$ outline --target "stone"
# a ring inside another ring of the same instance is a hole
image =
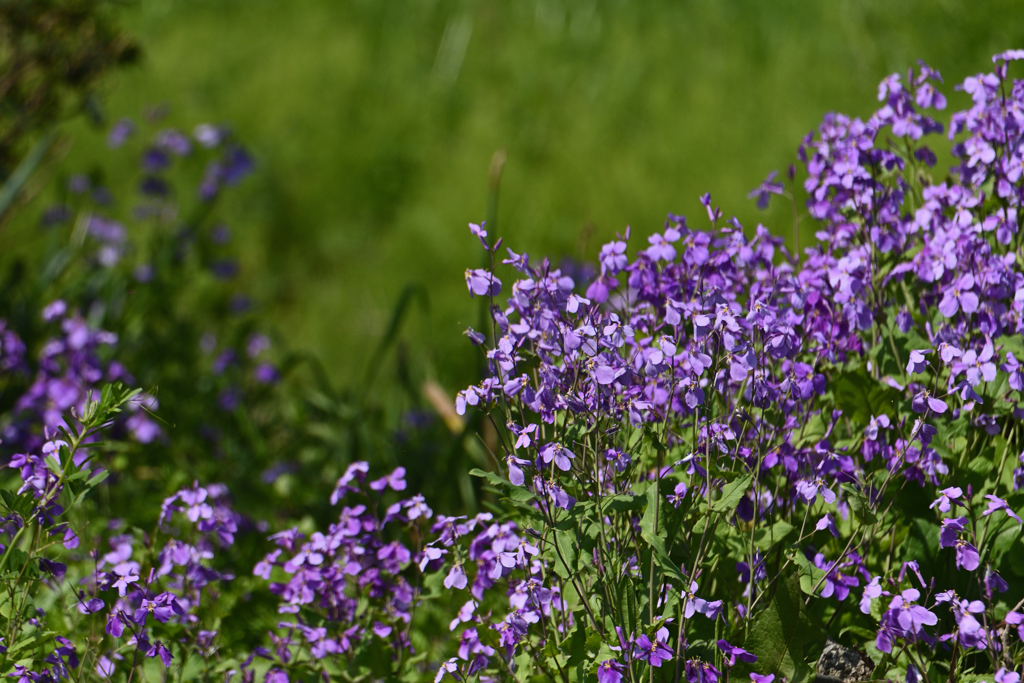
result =
[[[869,660],[855,650],[846,647],[829,639],[816,665],[816,683],[860,683],[871,680],[874,667]]]

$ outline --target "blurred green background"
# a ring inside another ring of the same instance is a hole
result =
[[[188,129],[203,121],[228,123],[255,153],[257,175],[231,194],[227,211],[242,254],[242,280],[292,347],[317,352],[335,379],[344,382],[362,373],[405,285],[418,282],[429,290],[429,312],[414,310],[405,332],[411,355],[452,393],[473,377],[462,328],[478,319],[464,286],[463,270],[480,265],[480,248],[465,227],[486,217],[488,165],[495,149],[507,150],[497,230],[508,246],[535,255],[593,257],[602,243],[630,224],[640,239],[662,226],[666,212],[686,213],[697,227],[706,223],[696,197],[705,191],[750,229],[760,220],[780,234],[791,235],[791,208],[781,203],[762,215],[744,195],[773,169],[785,170],[802,138],[830,110],[869,115],[880,78],[925,60],[944,74],[948,88],[968,74],[990,69],[993,52],[1024,45],[1020,0],[979,3],[950,0],[790,1],[732,0],[477,0],[144,0],[124,10],[123,24],[145,50],[141,65],[111,76],[104,89],[107,118],[138,116],[146,104],[167,103],[170,123]],[[81,121],[72,125],[71,169],[102,156],[103,136]],[[962,93],[950,105],[964,106]]]

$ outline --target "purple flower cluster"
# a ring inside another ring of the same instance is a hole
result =
[[[365,642],[375,640],[385,645],[397,661],[414,651],[409,639],[410,624],[420,596],[419,576],[428,566],[435,570],[441,563],[421,547],[423,535],[433,512],[419,493],[384,507],[381,498],[388,492],[403,492],[407,487],[402,467],[379,479],[367,481],[369,466],[365,461],[351,464],[339,480],[331,497],[332,505],[343,504],[337,521],[325,532],[315,532],[307,539],[295,527],[270,536],[276,548],[254,567],[253,574],[270,582],[270,592],[279,597],[278,613],[286,616],[270,636],[275,648],[256,651],[259,656],[272,659],[280,680],[287,680],[286,668],[308,662],[318,672],[329,660],[351,661]],[[243,678],[250,681],[255,672],[244,667]]]
[[[435,680],[677,681],[792,680],[814,641],[858,635],[885,677],[927,681],[937,666],[951,677],[985,669],[1000,683],[1018,683],[1024,639],[1024,601],[1017,586],[1024,458],[1024,367],[1024,81],[1009,79],[1009,67],[1024,51],[997,54],[995,72],[968,78],[960,87],[973,103],[944,122],[940,75],[926,66],[881,82],[878,109],[864,120],[833,113],[799,145],[804,181],[771,175],[749,195],[763,208],[774,198],[806,194],[806,216],[817,227],[817,243],[794,255],[763,225],[749,231],[702,195],[709,227],[700,230],[675,214],[638,249],[628,230],[601,248],[596,267],[558,267],[506,249],[511,278],[495,273],[501,240],[471,224],[492,265],[464,273],[470,295],[490,300],[490,334],[466,333],[485,355],[489,375],[458,394],[455,409],[485,411],[495,432],[483,441],[494,471],[472,470],[483,482],[483,513],[436,517],[422,495],[411,492],[403,466],[375,479],[366,460],[351,462],[329,497],[338,519],[321,532],[308,518],[267,538],[273,546],[242,581],[229,571],[245,519],[233,510],[226,485],[195,483],[164,499],[151,534],[114,520],[100,534],[108,548],[80,550],[86,496],[106,475],[92,460],[100,431],[111,427],[155,448],[162,432],[144,411],[156,403],[111,381],[133,382],[113,356],[118,337],[95,328],[60,299],[46,307],[42,318],[61,331],[41,345],[36,371],[19,337],[0,320],[0,374],[31,383],[3,428],[18,488],[0,491],[0,580],[25,608],[3,611],[0,668],[21,683],[91,678],[132,680],[139,672],[285,683],[294,680],[388,680],[435,674]],[[206,169],[197,200],[204,204],[248,172],[253,163],[222,128],[202,125],[190,136],[164,129],[144,148],[141,216],[174,221],[166,170],[200,146],[220,151]],[[246,328],[221,345],[210,332],[200,341],[206,390],[225,414],[244,414],[242,382],[263,386],[277,382],[277,367],[261,360],[270,340]],[[220,597],[262,581],[278,608],[262,646],[223,644]],[[97,211],[79,222],[80,238],[93,240],[92,265],[112,270],[130,253],[125,226]],[[950,176],[936,182],[934,143],[947,141],[956,160]],[[110,198],[82,177],[69,188],[101,205]],[[119,147],[134,134],[134,124],[119,122],[108,140]],[[265,484],[298,468],[284,461],[260,473]],[[233,277],[234,263],[203,260],[217,279]],[[133,277],[145,284],[165,275],[142,264]]]
[[[214,633],[206,630],[200,617],[207,603],[216,599],[215,585],[231,580],[233,575],[216,570],[212,565],[217,551],[232,545],[242,519],[232,510],[226,488],[220,485],[201,486],[197,483],[164,500],[161,510],[158,533],[142,548],[131,535],[121,534],[109,538],[110,550],[104,554],[94,553],[95,568],[79,592],[81,614],[105,613],[104,631],[110,639],[111,647],[96,657],[95,665],[98,675],[109,677],[121,667],[132,668],[143,658],[158,658],[166,668],[171,665],[175,643],[167,637],[180,631],[172,626],[181,626],[202,651],[211,649]],[[163,638],[157,637],[161,627],[167,631]],[[148,567],[145,558],[152,558]]]
[[[581,284],[545,259],[537,263],[509,249],[503,263],[519,272],[502,306],[497,299],[503,285],[493,269],[466,271],[469,292],[492,298],[493,346],[484,348],[491,374],[456,397],[458,413],[477,406],[504,425],[500,474],[544,529],[532,547],[551,548],[554,529],[578,539],[597,533],[583,519],[605,526],[598,542],[580,550],[599,572],[571,580],[576,594],[600,594],[597,605],[624,627],[614,590],[600,572],[654,580],[635,538],[654,544],[653,559],[664,571],[649,593],[678,595],[680,618],[659,637],[619,638],[623,660],[609,659],[596,670],[610,682],[637,659],[659,666],[661,641],[672,654],[687,642],[687,588],[708,560],[708,522],[683,522],[698,536],[688,558],[694,574],[664,557],[673,550],[652,496],[645,508],[625,504],[653,486],[679,515],[721,513],[734,528],[799,533],[794,547],[768,541],[738,541],[746,592],[732,596],[722,616],[736,627],[755,616],[762,596],[750,583],[749,566],[763,566],[763,552],[774,552],[782,569],[797,565],[805,593],[840,604],[865,582],[865,599],[892,595],[878,625],[877,649],[889,653],[895,643],[934,645],[935,596],[929,584],[897,589],[872,546],[904,485],[940,489],[939,510],[988,502],[987,512],[942,519],[939,549],[955,549],[955,568],[989,577],[976,599],[944,597],[958,618],[961,647],[999,650],[999,634],[970,624],[982,607],[993,624],[994,592],[1004,590],[994,556],[979,544],[1019,518],[1007,501],[1000,463],[990,463],[997,474],[965,494],[954,486],[968,456],[955,437],[1003,438],[1006,450],[1020,447],[1024,297],[1021,203],[1024,199],[1024,81],[1008,79],[1007,64],[1024,56],[1010,51],[995,57],[996,73],[969,78],[961,86],[975,104],[953,115],[948,130],[958,164],[944,183],[931,180],[937,156],[926,143],[946,130],[932,115],[947,106],[938,73],[927,67],[885,79],[879,89],[880,108],[865,121],[833,113],[800,146],[808,213],[818,226],[818,242],[797,259],[762,225],[749,232],[702,196],[711,228],[700,231],[675,214],[630,258],[630,232],[601,248],[597,277]],[[510,621],[501,644],[519,646],[527,637],[529,622]],[[528,582],[560,553],[545,552],[532,572],[518,561],[508,564]],[[786,191],[772,175],[753,195],[762,203]],[[452,565],[449,585],[461,589],[469,580],[461,560]],[[495,260],[500,246],[475,224],[471,230]],[[473,588],[502,574],[479,561]],[[1008,514],[984,535],[977,520],[1000,510]],[[552,618],[556,629],[536,628],[537,646],[571,621]],[[467,677],[452,661],[442,671]],[[612,637],[590,614],[605,643]]]
[[[134,380],[123,365],[115,360],[105,360],[118,341],[116,334],[94,328],[77,312],[69,311],[65,301],[57,299],[42,310],[43,321],[59,329],[59,333],[46,341],[40,348],[35,375],[29,387],[15,402],[13,413],[14,419],[3,428],[3,439],[6,449],[28,451],[38,450],[48,438],[67,426],[68,416],[81,415],[90,396],[97,395],[102,384],[113,382],[132,384]],[[157,403],[154,397],[143,397],[129,406],[129,415],[120,421],[135,441],[146,444],[156,439],[162,434],[160,427],[142,408],[156,409]],[[28,366],[24,359],[24,347],[0,320],[6,361],[0,368],[0,372],[22,371]]]

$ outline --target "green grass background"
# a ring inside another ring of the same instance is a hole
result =
[[[411,354],[452,392],[473,375],[462,327],[478,319],[462,280],[465,267],[480,265],[480,248],[465,226],[486,216],[488,162],[497,148],[508,150],[497,226],[507,245],[534,255],[593,257],[602,243],[630,224],[640,239],[661,227],[667,211],[686,213],[697,227],[706,223],[697,198],[704,190],[751,229],[759,220],[788,237],[792,212],[783,204],[761,215],[744,195],[773,169],[786,169],[800,141],[828,110],[869,115],[880,78],[925,60],[945,74],[948,91],[966,75],[990,69],[993,52],[1024,45],[1020,1],[894,0],[643,0],[143,0],[125,11],[124,22],[145,48],[144,64],[109,81],[105,102],[109,116],[138,115],[144,105],[161,102],[170,106],[169,123],[227,122],[251,146],[258,163],[258,173],[233,193],[227,210],[242,254],[242,280],[292,347],[314,350],[337,380],[348,381],[362,372],[404,286],[420,282],[431,293],[429,314],[417,308],[404,332]],[[79,124],[69,162],[82,164],[103,154],[101,137]]]

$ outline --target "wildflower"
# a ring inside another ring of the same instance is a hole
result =
[[[604,660],[598,666],[597,676],[599,683],[619,683],[623,680],[624,667],[614,660]]]
[[[750,199],[757,198],[757,208],[764,211],[768,205],[770,195],[781,195],[784,190],[783,184],[775,179],[778,175],[777,171],[772,170],[765,180],[756,188],[748,193],[747,198]]]

